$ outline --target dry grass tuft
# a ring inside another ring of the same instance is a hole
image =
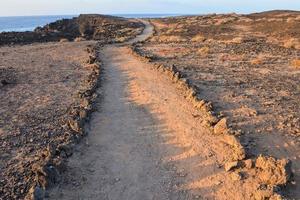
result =
[[[230,40],[224,40],[226,41],[223,40],[224,43],[229,44],[239,44],[243,43],[244,39],[243,37],[236,37]]]
[[[291,38],[285,41],[284,42],[283,46],[286,48],[289,48],[300,49],[300,44],[299,39],[293,38]]]
[[[203,35],[199,34],[195,36],[194,36],[191,41],[194,42],[204,42],[206,39]]]
[[[59,43],[60,41],[60,43],[69,42],[69,40],[65,38],[61,38],[63,39],[60,39]]]
[[[251,65],[259,65],[263,63],[263,60],[259,58],[256,58],[250,61]]]
[[[299,69],[300,69],[300,59],[295,59],[291,61],[291,65],[296,68]]]
[[[198,55],[203,56],[207,56],[210,52],[210,48],[208,47],[203,47],[201,48],[197,51]]]
[[[280,18],[269,18],[271,19],[266,19],[267,22],[281,22],[284,20]]]
[[[125,37],[118,37],[114,40],[117,42],[121,43],[126,41],[128,39]]]
[[[82,37],[78,37],[74,39],[74,42],[77,42],[86,41],[86,39]]]
[[[188,40],[180,36],[171,35],[169,36],[163,36],[159,37],[158,41],[161,42],[171,43],[173,42],[177,43],[175,42],[185,42]]]
[[[286,21],[289,23],[295,22],[295,18],[291,17],[289,17],[289,19],[288,17]]]
[[[241,37],[236,37],[235,39],[234,37],[231,41],[232,43],[241,44],[243,42],[243,38]]]

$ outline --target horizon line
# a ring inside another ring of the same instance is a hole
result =
[[[0,17],[27,17],[50,16],[78,16],[82,14],[91,14],[108,15],[114,16],[117,15],[196,15],[201,13],[81,13],[79,14],[52,14],[34,15],[36,14],[32,15],[0,15]]]
[[[249,12],[212,12],[194,13],[91,13],[83,13],[77,14],[79,13],[73,14],[69,14],[71,13],[65,14],[48,14],[38,15],[40,14],[34,15],[36,14],[32,15],[0,15],[0,17],[32,17],[51,16],[78,16],[82,14],[90,14],[109,15],[113,16],[120,15],[200,15],[219,14],[228,14],[232,13],[241,14],[249,14],[265,12],[276,11],[283,11],[300,12],[300,10],[296,10],[280,9],[274,9],[270,10],[266,10]]]

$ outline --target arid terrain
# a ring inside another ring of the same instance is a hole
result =
[[[131,20],[99,15],[83,15],[71,20],[61,20],[19,37],[22,33],[0,34],[0,193],[0,199],[105,199],[109,200],[172,199],[221,199],[254,199],[259,200],[300,199],[300,37],[300,13],[291,11],[272,11],[247,15],[228,14],[224,15],[210,15],[140,20]]]
[[[89,57],[87,50],[88,46],[94,46],[96,42],[82,42],[78,43],[64,43],[36,44],[28,46],[6,47],[0,47],[1,57],[0,63],[1,79],[1,144],[1,196],[3,199],[18,198],[28,192],[29,188],[33,183],[35,178],[35,174],[40,166],[34,166],[44,162],[47,156],[49,145],[57,146],[70,141],[73,134],[67,127],[63,127],[66,123],[68,113],[72,106],[80,103],[80,99],[78,93],[82,90],[86,90],[90,87],[87,83],[92,72],[92,68],[86,62]]]
[[[26,40],[26,32],[23,40],[8,46],[1,42],[0,53],[0,135],[0,199],[17,199],[36,197],[43,195],[43,189],[59,182],[59,173],[64,170],[63,160],[72,154],[71,148],[85,133],[83,127],[92,109],[92,103],[96,96],[95,92],[98,82],[100,67],[97,58],[97,48],[106,43],[123,41],[135,36],[143,29],[142,23],[132,22],[117,18],[93,16],[80,17],[81,21],[86,17],[93,18],[79,24],[92,21],[97,24],[102,23],[107,28],[103,28],[101,33],[91,35],[97,36],[98,41],[86,41],[82,38],[69,43],[63,32],[61,36],[55,36],[59,42],[42,43],[33,43],[35,40]],[[57,22],[45,27],[50,34],[60,32],[55,30],[64,27]],[[0,41],[6,41],[5,37],[10,34],[0,34]],[[75,30],[66,28],[71,33]],[[24,43],[31,43],[27,45],[19,45]],[[10,33],[19,35],[24,33]],[[95,39],[91,37],[85,39]],[[39,29],[40,32],[46,31]],[[135,24],[135,28],[131,27]]]
[[[293,185],[300,181],[300,83],[300,67],[299,63],[300,55],[300,12],[286,12],[275,11],[263,13],[246,15],[229,14],[225,15],[214,15],[157,19],[151,21],[155,27],[155,35],[143,44],[138,44],[136,50],[139,54],[149,58],[154,64],[174,67],[195,86],[198,96],[212,103],[216,112],[227,119],[231,127],[237,131],[242,143],[246,148],[248,156],[256,156],[260,154],[274,156],[278,158],[287,158],[293,161],[294,180],[287,188],[288,193],[296,199],[300,199],[299,186]]]

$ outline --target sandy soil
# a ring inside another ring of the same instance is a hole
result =
[[[68,162],[67,171],[63,175],[61,184],[48,192],[48,199],[200,199],[253,199],[258,188],[263,187],[258,180],[250,178],[244,180],[239,174],[245,171],[233,172],[235,171],[226,172],[222,167],[227,158],[234,154],[234,150],[226,141],[227,135],[214,135],[212,130],[203,125],[204,118],[203,113],[195,108],[185,97],[182,88],[176,86],[162,74],[154,69],[151,64],[144,63],[131,54],[131,49],[125,45],[110,45],[103,48],[100,56],[103,66],[102,86],[97,92],[102,96],[97,104],[98,109],[92,116],[88,135]],[[151,33],[149,25],[141,39]]]
[[[215,145],[204,136],[207,130],[197,125],[198,120],[194,118],[192,114],[197,115],[190,103],[162,76],[150,70],[148,65],[142,63],[131,55],[129,49],[113,45],[105,47],[102,52],[101,60],[103,64],[104,76],[103,84],[99,91],[104,98],[99,100],[98,112],[94,113],[91,120],[89,134],[86,140],[69,161],[69,169],[65,175],[63,183],[57,188],[50,192],[50,199],[193,199],[200,195],[209,197],[219,184],[220,175],[215,176],[216,171],[222,173],[218,165],[214,153],[210,148]],[[190,133],[198,137],[196,146]],[[201,192],[194,194],[189,191],[201,188]],[[205,180],[211,176],[214,181]],[[204,183],[198,183],[202,177]],[[179,105],[181,109],[173,109]]]
[[[175,65],[178,70],[188,78],[197,89],[197,93],[201,98],[212,102],[216,111],[227,118],[233,128],[241,131],[241,139],[249,156],[256,156],[260,154],[273,156],[279,158],[287,158],[293,161],[294,180],[287,188],[287,197],[300,199],[299,187],[300,177],[300,129],[299,94],[300,74],[299,67],[292,62],[300,57],[299,45],[299,12],[272,12],[251,15],[238,15],[234,14],[224,15],[214,15],[194,17],[183,17],[152,20],[155,26],[156,34],[150,40],[139,47],[140,54],[148,56],[155,63],[170,66]]]

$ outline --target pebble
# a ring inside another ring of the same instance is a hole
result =
[[[241,176],[239,173],[232,173],[231,176],[232,180],[236,181],[241,180],[242,177]]]
[[[233,169],[238,166],[238,161],[234,161],[236,162],[229,162],[225,163],[224,168],[225,168],[225,172],[226,170],[227,172]]]

